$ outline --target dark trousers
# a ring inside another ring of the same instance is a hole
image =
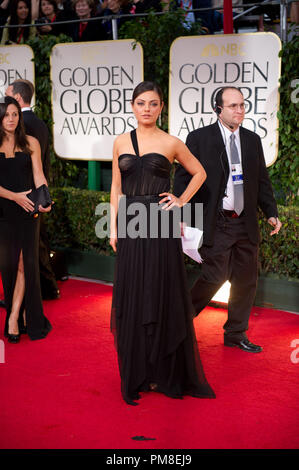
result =
[[[218,217],[215,235],[214,244],[210,247],[203,245],[200,250],[203,262],[200,276],[191,289],[192,301],[197,315],[206,306],[226,280],[230,280],[231,286],[230,295],[228,303],[228,319],[224,325],[225,335],[238,339],[243,337],[245,332],[248,328],[248,322],[256,291],[257,279],[258,245],[251,243],[246,232],[243,218],[229,218],[220,213]]]

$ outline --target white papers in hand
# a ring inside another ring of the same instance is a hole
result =
[[[203,261],[198,251],[203,233],[204,232],[196,228],[185,226],[184,229],[184,234],[181,238],[182,242],[182,248],[184,253],[195,261],[199,263],[202,263]]]

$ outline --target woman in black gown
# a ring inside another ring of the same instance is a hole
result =
[[[163,236],[163,213],[171,216],[173,210],[187,203],[205,180],[206,174],[200,163],[180,140],[157,128],[156,123],[163,106],[162,95],[158,86],[151,82],[142,82],[133,91],[132,108],[138,123],[137,130],[119,136],[115,139],[113,154],[113,173],[111,191],[111,223],[110,244],[117,253],[112,305],[111,328],[114,335],[118,356],[122,395],[127,404],[135,405],[142,391],[156,390],[174,398],[181,398],[185,395],[210,398],[216,397],[205,377],[199,356],[192,318],[192,307],[188,290],[180,237],[174,234],[170,220],[168,237]],[[175,159],[181,163],[193,177],[180,199],[169,193],[171,167]],[[159,213],[158,231],[150,232],[153,225],[150,210],[153,205],[163,208]],[[136,208],[145,209],[146,215],[132,232]]]
[[[51,329],[50,323],[43,313],[40,285],[38,247],[39,249],[39,218],[31,215],[34,205],[27,196],[32,189],[47,183],[42,168],[39,142],[33,137],[25,135],[21,109],[17,101],[11,97],[5,97],[4,102],[0,103],[0,269],[2,277],[7,313],[5,327],[5,335],[11,343],[19,343],[20,333],[27,331],[31,340],[44,338]],[[50,212],[51,206],[45,208],[39,206],[39,212]]]

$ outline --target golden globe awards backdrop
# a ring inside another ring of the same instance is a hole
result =
[[[138,42],[133,50],[132,44],[133,40],[118,40],[112,41],[58,44],[52,49],[51,63],[53,129],[54,148],[57,155],[65,159],[96,160],[112,160],[113,142],[116,136],[129,131],[136,127],[135,119],[131,109],[132,92],[136,85],[143,80],[143,51],[141,46]]]
[[[181,37],[175,40],[171,46],[170,57],[169,123],[169,133],[178,137],[184,141],[189,133],[193,130],[210,124],[216,121],[216,115],[213,110],[215,95],[222,86],[232,86],[239,87],[243,93],[248,108],[244,119],[243,126],[259,134],[262,140],[266,163],[269,166],[276,160],[278,148],[278,124],[277,113],[279,105],[279,97],[278,90],[281,64],[278,55],[281,48],[281,41],[275,33],[246,33],[244,34]]]
[[[34,58],[33,51],[28,45],[9,45],[5,46],[0,46],[0,98],[5,96],[5,91],[12,82],[18,79],[25,79],[30,81],[34,84],[35,78],[33,56]],[[34,97],[31,104],[32,106],[34,103]]]

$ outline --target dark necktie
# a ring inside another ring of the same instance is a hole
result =
[[[235,212],[239,215],[243,211],[244,205],[244,197],[243,184],[243,180],[238,180],[238,185],[233,182],[234,194],[234,208]],[[232,166],[235,164],[240,164],[240,160],[238,150],[235,141],[235,135],[232,133],[230,137],[230,146],[231,162]]]

